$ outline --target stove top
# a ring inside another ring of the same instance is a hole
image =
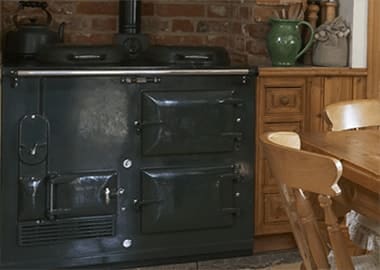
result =
[[[60,44],[48,47],[41,51],[35,56],[30,58],[20,57],[13,57],[5,60],[5,66],[11,66],[34,67],[59,68],[83,68],[87,67],[96,68],[130,68],[171,69],[175,68],[177,69],[222,68],[230,67],[230,61],[228,53],[223,47],[210,47],[202,46],[198,47],[186,46],[153,46],[149,48],[137,57],[130,57],[123,46],[115,45],[94,46],[86,45],[81,46]]]

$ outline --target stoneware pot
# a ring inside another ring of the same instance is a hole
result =
[[[309,49],[312,44],[313,40],[314,32],[312,26],[308,23],[304,21],[283,19],[275,19],[273,18],[270,20],[272,27],[267,37],[267,44],[273,67],[274,66],[294,66],[297,59],[304,53]],[[306,44],[306,46],[300,51],[302,45],[302,41],[300,27],[301,25],[305,25],[311,32],[309,36],[310,38]]]

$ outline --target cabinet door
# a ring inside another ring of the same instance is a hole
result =
[[[259,102],[257,116],[257,130],[258,134],[270,131],[292,131],[299,132],[304,129],[304,117],[306,109],[305,103],[306,95],[306,79],[302,77],[291,78],[281,77],[266,77],[260,78],[258,86],[258,98]],[[270,170],[260,145],[257,146],[257,156],[256,207],[255,235],[262,235],[282,233],[290,232],[290,227],[287,220],[287,216],[285,211],[282,207],[281,200],[275,180],[271,176]]]
[[[340,101],[360,99],[366,98],[366,91],[367,85],[365,76],[346,76],[324,77],[314,77],[308,78],[307,100],[306,105],[307,110],[306,114],[308,119],[306,122],[305,130],[309,132],[318,131],[324,131],[328,130],[328,126],[323,116],[324,107],[330,104],[335,103]]]

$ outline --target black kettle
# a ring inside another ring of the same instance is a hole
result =
[[[50,45],[63,42],[64,28],[64,22],[60,25],[57,32],[49,30],[49,27],[52,21],[52,17],[47,9],[48,5],[46,2],[26,1],[19,1],[19,7],[16,13],[13,17],[13,21],[17,28],[17,30],[8,32],[6,37],[5,52],[5,57],[8,59],[21,60],[34,59],[39,49],[46,45]],[[19,23],[19,12],[25,8],[39,8],[46,14],[46,22],[42,24],[37,24],[35,19],[29,19],[30,23]]]

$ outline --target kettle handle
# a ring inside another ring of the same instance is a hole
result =
[[[58,30],[58,41],[62,43],[63,41],[64,43],[64,37],[65,27],[66,23],[64,22],[63,22],[59,25]]]
[[[12,18],[14,23],[16,27],[19,27],[20,25],[18,21],[18,15],[19,11],[20,11],[27,7],[28,8],[39,8],[43,10],[41,11],[44,11],[46,15],[46,24],[47,26],[51,24],[52,20],[52,16],[48,10],[47,9],[48,5],[47,2],[29,1],[19,1],[19,6],[16,13]]]

